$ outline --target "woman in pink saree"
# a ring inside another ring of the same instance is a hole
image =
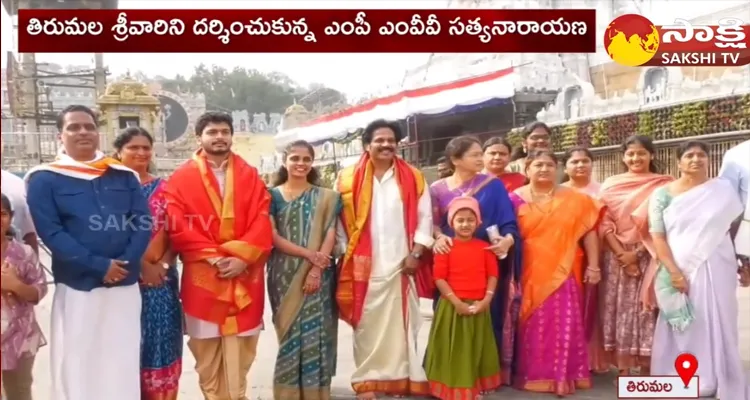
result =
[[[674,182],[655,190],[649,201],[648,223],[659,263],[653,281],[645,282],[654,290],[647,299],[656,301],[659,311],[654,338],[650,372],[655,375],[674,375],[674,360],[682,353],[689,352],[698,358],[699,396],[738,400],[750,400],[750,391],[740,357],[738,332],[737,265],[733,244],[729,233],[731,224],[743,211],[743,205],[729,181],[720,178],[708,180],[708,147],[704,142],[688,141],[678,149],[680,178]]]
[[[627,172],[610,177],[603,182],[600,192],[600,200],[608,209],[598,229],[604,240],[603,273],[604,297],[600,300],[604,349],[611,354],[612,361],[622,374],[627,375],[631,369],[640,368],[642,374],[648,374],[656,313],[645,310],[640,300],[640,289],[644,274],[652,260],[652,255],[649,251],[650,238],[645,227],[641,229],[635,222],[634,217],[642,206],[645,211],[648,198],[655,189],[673,180],[672,177],[659,174],[654,162],[655,149],[650,138],[643,136],[632,136],[623,143],[623,162],[627,168]]]

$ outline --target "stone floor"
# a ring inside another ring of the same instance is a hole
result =
[[[271,388],[273,369],[277,347],[275,335],[270,330],[262,333],[258,349],[258,355],[249,377],[251,388],[248,394],[250,399],[272,400]],[[333,381],[333,393],[335,399],[350,399],[354,397],[349,384],[350,375],[354,368],[352,356],[352,337],[351,330],[343,322],[340,327],[338,357],[338,374]],[[185,345],[184,367],[179,400],[203,400],[198,388],[197,377],[193,367],[195,361]],[[40,350],[35,369],[34,397],[42,400],[50,398],[49,366],[49,347]],[[750,288],[739,291],[741,320],[740,325],[743,360],[750,361]],[[583,391],[567,398],[577,400],[593,399],[602,400],[617,399],[613,385],[613,376],[602,376],[596,378],[594,389]],[[550,399],[554,396],[528,393],[506,388],[495,394],[485,397],[485,399]],[[37,314],[44,333],[49,331],[49,320],[53,291],[51,287],[50,292],[37,309]],[[420,343],[422,350],[426,342],[429,329],[429,317],[420,332]],[[424,304],[424,315],[429,314],[429,304]],[[266,325],[271,326],[268,310],[266,316]]]

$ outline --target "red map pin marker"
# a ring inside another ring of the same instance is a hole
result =
[[[678,356],[675,361],[675,369],[678,375],[683,382],[686,388],[687,388],[691,380],[694,376],[697,370],[698,366],[698,362],[697,358],[693,355],[689,353],[683,353]]]

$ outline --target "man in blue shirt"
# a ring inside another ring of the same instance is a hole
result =
[[[147,247],[151,232],[150,212],[136,173],[98,151],[99,133],[94,111],[84,106],[74,105],[63,110],[58,117],[57,126],[64,151],[55,162],[34,168],[26,176],[29,209],[40,238],[51,251],[53,273],[56,285],[53,302],[51,332],[52,400],[131,400],[140,398],[140,323],[141,301],[138,283],[141,259]]]

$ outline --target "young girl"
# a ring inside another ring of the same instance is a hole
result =
[[[2,333],[1,343],[2,355],[2,387],[8,399],[31,400],[32,370],[35,356],[39,348],[47,344],[35,317],[34,307],[43,297],[47,291],[44,272],[39,266],[37,256],[29,246],[13,239],[11,224],[13,213],[9,199],[2,194],[0,209],[1,213],[0,236],[2,266],[0,283],[2,292],[2,313],[8,324]]]
[[[498,353],[489,312],[490,303],[497,283],[498,269],[497,257],[487,249],[490,244],[473,237],[476,229],[481,224],[479,206],[475,198],[468,196],[454,198],[448,206],[448,220],[455,233],[450,253],[434,256],[433,272],[436,285],[441,294],[434,317],[426,354],[425,368],[432,395],[442,400],[472,400],[481,398],[481,393],[499,388],[501,381]]]

